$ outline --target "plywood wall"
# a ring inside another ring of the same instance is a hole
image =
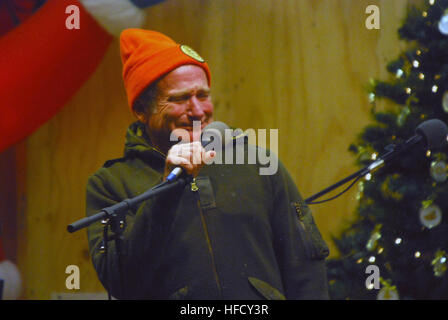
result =
[[[292,175],[305,198],[357,170],[352,155],[346,150],[358,133],[369,121],[369,106],[364,88],[371,77],[386,77],[385,64],[397,54],[400,48],[396,33],[405,11],[407,0],[169,0],[148,9],[147,27],[167,34],[176,40],[195,48],[208,62],[212,71],[212,89],[216,119],[240,128],[279,129],[279,155]],[[79,266],[81,274],[81,292],[99,292],[104,291],[90,262],[85,231],[67,234],[66,225],[83,217],[85,213],[85,185],[87,178],[107,160],[122,156],[125,130],[133,118],[128,109],[122,83],[118,41],[115,40],[96,72],[61,112],[26,141],[26,205],[19,221],[18,260],[24,279],[24,299],[50,299],[53,293],[70,293],[65,287],[66,267],[73,264]],[[313,207],[315,220],[336,255],[330,236],[338,233],[345,219],[350,218],[355,205],[356,189],[330,203]],[[371,4],[378,5],[381,11],[381,30],[365,29],[365,8]]]

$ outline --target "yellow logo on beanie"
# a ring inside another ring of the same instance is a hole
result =
[[[186,45],[181,45],[180,48],[183,53],[192,58],[200,62],[205,62],[205,61],[198,53],[188,46]]]

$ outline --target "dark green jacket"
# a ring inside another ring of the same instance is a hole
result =
[[[286,169],[280,163],[275,175],[259,175],[259,164],[223,164],[205,165],[194,182],[179,190],[143,202],[136,208],[128,212],[126,220],[127,224],[123,236],[122,263],[124,288],[120,288],[119,266],[114,242],[110,242],[107,261],[109,280],[105,277],[105,255],[100,252],[103,235],[102,223],[94,223],[88,229],[88,239],[93,263],[101,282],[116,298],[137,299],[231,299],[328,299],[325,261],[328,250],[313,220],[310,210],[304,203]],[[103,167],[89,178],[87,186],[87,215],[91,215],[124,199],[135,197],[161,182],[165,156],[152,147],[142,125],[135,121],[128,129],[124,157],[106,162]],[[254,148],[245,144],[245,151]]]

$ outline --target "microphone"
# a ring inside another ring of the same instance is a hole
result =
[[[448,128],[446,124],[442,121],[438,119],[432,119],[424,122],[419,125],[416,129],[416,133],[422,136],[425,140],[426,146],[427,144],[428,149],[441,148],[446,146],[448,141]]]
[[[411,147],[421,142],[423,142],[427,149],[431,150],[432,149],[445,147],[448,142],[448,128],[446,124],[442,121],[438,119],[432,119],[426,121],[422,123],[416,128],[415,132],[416,134],[399,146],[393,146],[389,151],[389,152],[382,156],[367,167],[366,169],[370,172],[382,166],[387,161],[397,156],[407,150]]]
[[[368,166],[358,171],[321,191],[305,200],[306,204],[316,204],[332,200],[348,190],[357,180],[382,166],[388,161],[396,157],[422,141],[429,150],[432,149],[446,147],[448,143],[448,127],[444,122],[438,119],[431,119],[420,124],[415,131],[416,134],[400,145],[392,145],[385,148],[389,151]],[[348,182],[354,180],[349,187],[339,194],[329,199],[316,202],[312,202],[316,199],[327,193]]]
[[[214,121],[206,126],[203,130],[201,137],[201,143],[204,148],[214,142],[213,145],[222,145],[222,140],[216,141],[216,139],[220,139],[225,136],[225,130],[230,128],[229,126],[223,122],[219,121]],[[165,181],[170,182],[174,181],[183,173],[183,168],[179,167],[175,167],[167,177]]]

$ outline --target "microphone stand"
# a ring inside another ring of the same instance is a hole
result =
[[[176,188],[183,188],[187,183],[191,182],[191,176],[183,176],[172,182],[165,181],[159,184],[139,195],[131,199],[126,199],[114,205],[104,208],[99,212],[90,216],[79,220],[67,226],[68,232],[72,233],[87,227],[92,224],[101,220],[103,227],[103,239],[99,251],[105,255],[105,279],[110,284],[108,265],[108,253],[109,249],[108,242],[114,240],[115,244],[118,261],[118,272],[120,276],[120,293],[124,297],[124,284],[123,251],[123,236],[126,226],[126,215],[129,210],[143,201]],[[107,289],[108,295],[108,299],[111,300],[110,289]],[[113,235],[109,237],[109,229],[112,231]]]
[[[392,144],[385,147],[388,152],[378,159],[369,165],[363,168],[349,176],[332,185],[308,198],[304,200],[306,204],[315,204],[328,201],[333,199],[337,197],[346,191],[357,181],[364,176],[374,171],[385,164],[389,161],[423,140],[423,137],[420,135],[415,135],[410,138],[404,143],[399,145]],[[348,188],[341,193],[334,197],[329,199],[317,202],[312,201],[344,184],[354,179],[356,179]]]

